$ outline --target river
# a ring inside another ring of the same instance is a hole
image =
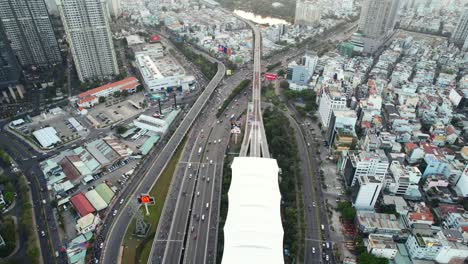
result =
[[[265,24],[272,25],[285,24],[289,25],[291,23],[289,23],[285,20],[277,18],[269,17],[263,17],[254,13],[241,10],[234,10],[234,13],[239,16],[254,22],[258,24]]]

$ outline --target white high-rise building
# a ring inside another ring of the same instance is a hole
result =
[[[95,79],[109,78],[119,73],[117,62],[108,21],[108,4],[106,0],[57,0],[57,4],[71,50],[75,65],[80,81]]]
[[[121,0],[106,0],[108,1],[108,5],[109,11],[110,16],[115,17],[117,17],[121,15]]]
[[[351,13],[353,10],[353,1],[355,0],[342,0],[344,1],[339,1],[335,2],[339,5],[338,8],[339,9],[340,9],[347,13]]]
[[[360,176],[357,177],[359,185],[359,190],[353,204],[356,210],[367,211],[374,211],[374,207],[379,197],[383,184],[381,180],[375,177],[371,176]]]
[[[402,165],[399,161],[394,160],[390,166],[390,171],[394,178],[394,182],[390,183],[388,186],[389,191],[397,195],[405,195],[408,190],[409,186],[413,185],[417,186],[422,176],[422,174],[417,167],[407,166]]]
[[[320,10],[319,3],[314,1],[306,0],[298,0],[296,4],[295,19],[295,20],[294,24],[298,25],[307,26],[315,26],[319,24],[320,22],[321,15],[320,14]]]
[[[464,45],[467,39],[468,35],[468,9],[465,9],[461,16],[455,29],[451,37],[451,41],[458,45]]]
[[[330,122],[333,110],[347,110],[346,103],[346,94],[340,92],[332,89],[324,88],[320,99],[319,106],[319,113],[323,127],[328,127]]]
[[[348,152],[342,163],[342,167],[341,170],[348,186],[352,186],[355,185],[359,177],[373,177],[380,181],[384,180],[388,170],[389,166],[389,162],[387,157],[382,149],[378,149],[372,152],[362,151],[357,152],[353,151]]]
[[[361,35],[364,43],[364,53],[372,53],[376,51],[391,34],[397,21],[399,8],[400,4],[400,0],[365,0],[362,7],[358,31]]]

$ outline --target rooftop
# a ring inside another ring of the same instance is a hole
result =
[[[232,165],[232,180],[228,195],[229,197],[229,207],[226,222],[224,228],[224,235],[225,239],[224,252],[222,259],[222,264],[241,263],[284,263],[283,252],[283,230],[280,213],[281,196],[278,183],[278,174],[279,170],[276,160],[272,159],[245,157],[236,157]]]
[[[393,239],[392,235],[372,234],[370,234],[368,238],[368,242],[369,244],[372,248],[383,249],[397,249],[396,244]]]

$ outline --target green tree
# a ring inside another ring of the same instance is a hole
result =
[[[6,203],[12,203],[14,199],[14,196],[12,192],[5,192],[3,196],[4,199]]]
[[[284,89],[288,89],[289,87],[289,82],[285,80],[281,80],[283,81],[280,81],[280,87]]]
[[[277,75],[280,76],[285,76],[286,72],[284,69],[281,69],[277,71]]]
[[[106,98],[102,96],[101,96],[98,98],[99,102],[100,103],[104,103],[106,100]]]
[[[141,85],[138,85],[136,89],[138,93],[139,92],[140,92],[144,90],[144,89],[143,85],[139,84]]]
[[[119,126],[116,128],[116,132],[119,134],[123,134],[129,129],[125,126]]]
[[[119,91],[115,91],[113,94],[114,98],[115,96],[116,98],[121,96],[121,92]]]
[[[127,77],[127,72],[123,71],[124,72],[120,72],[115,78],[117,80],[122,80]]]
[[[389,263],[388,259],[380,257],[377,257],[369,253],[363,253],[358,256],[358,263],[361,264],[387,264]]]
[[[124,90],[121,92],[121,96],[126,97],[130,94],[129,93],[128,90]]]

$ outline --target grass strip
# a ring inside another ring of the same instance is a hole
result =
[[[178,164],[186,142],[186,140],[184,140],[160,176],[150,192],[150,196],[154,196],[156,204],[148,207],[150,215],[146,215],[146,211],[143,206],[140,209],[144,216],[145,222],[152,224],[146,238],[139,238],[133,235],[134,229],[136,224],[134,219],[132,221],[127,229],[123,243],[124,247],[122,259],[122,263],[146,263],[148,260],[152,245],[156,232],[156,231],[162,212],[173,176]]]
[[[233,89],[233,90],[226,100],[223,103],[217,112],[216,116],[218,119],[225,110],[233,99],[243,91],[251,82],[250,78],[245,80],[241,81],[237,87]]]

